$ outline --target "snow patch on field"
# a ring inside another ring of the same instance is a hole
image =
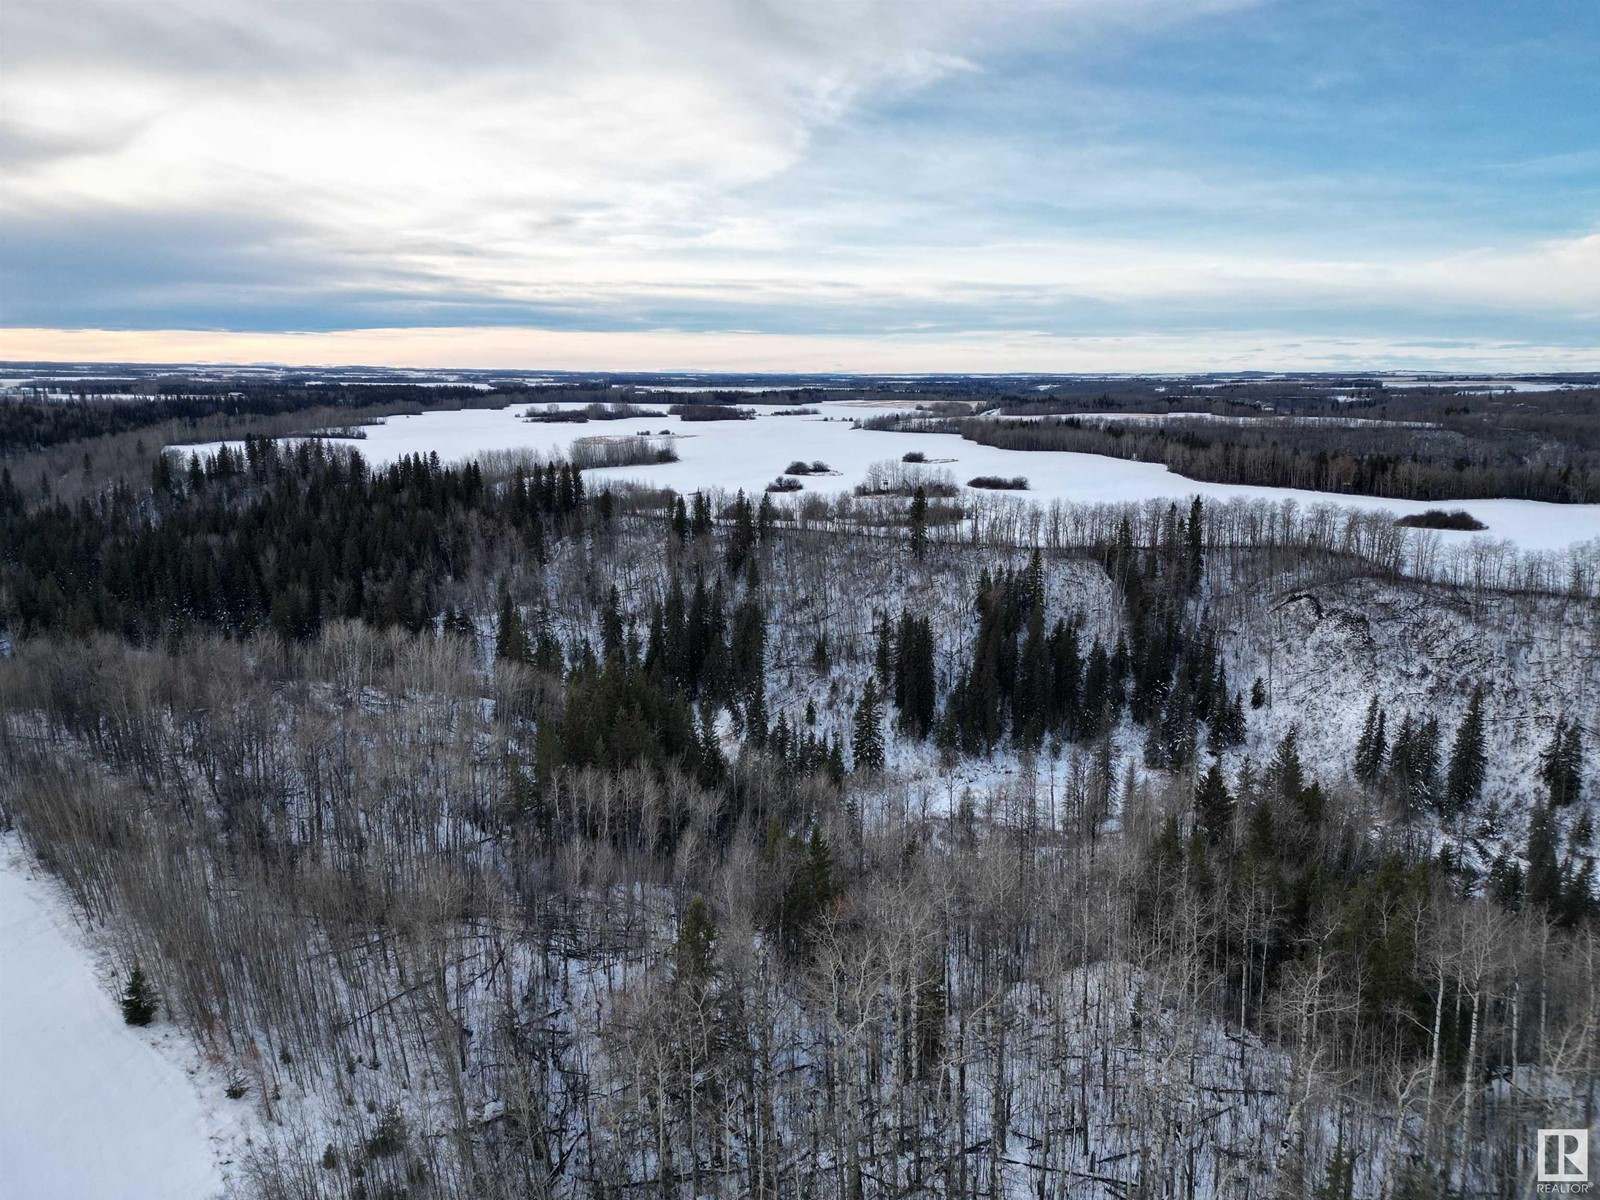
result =
[[[196,1061],[193,1046],[163,1022],[142,1031],[125,1025],[107,984],[58,884],[37,869],[14,834],[0,837],[0,1137],[0,1193],[17,1200],[202,1200],[227,1194],[223,1168],[243,1116],[225,1110],[221,1082]]]

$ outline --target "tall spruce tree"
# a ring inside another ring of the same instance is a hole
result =
[[[855,711],[853,725],[852,756],[855,769],[859,771],[880,772],[885,766],[885,750],[881,725],[882,721],[881,704],[875,678],[869,676]]]
[[[1477,685],[1473,691],[1467,712],[1457,732],[1450,756],[1444,794],[1446,811],[1453,814],[1463,813],[1476,804],[1482,792],[1486,763],[1482,687]]]
[[[1221,843],[1231,835],[1234,812],[1234,799],[1228,788],[1220,763],[1213,761],[1197,785],[1194,798],[1195,827],[1205,840],[1213,844]]]
[[[1562,899],[1562,879],[1558,860],[1559,850],[1559,834],[1549,807],[1538,804],[1531,815],[1525,856],[1528,862],[1524,887],[1529,902],[1551,911],[1558,908]]]
[[[1202,500],[1197,495],[1192,502],[1186,526],[1187,543],[1186,552],[1186,591],[1192,595],[1198,592],[1203,575],[1204,559],[1203,541],[1204,531]]]
[[[502,660],[527,664],[532,662],[533,654],[519,610],[512,600],[508,589],[502,587],[500,594],[500,605],[497,626],[496,657]]]
[[[924,557],[927,545],[927,523],[928,499],[925,486],[918,485],[912,497],[908,519],[910,543],[915,557],[920,560]]]
[[[1561,807],[1575,802],[1580,795],[1583,758],[1581,729],[1577,722],[1562,717],[1558,720],[1550,742],[1541,757],[1539,777],[1546,787],[1550,807]]]
[[[1375,785],[1382,776],[1388,753],[1386,729],[1386,713],[1379,707],[1378,698],[1374,695],[1370,701],[1362,731],[1356,744],[1353,768],[1356,779],[1369,786]]]
[[[690,902],[680,923],[678,936],[673,949],[674,983],[698,996],[704,992],[712,977],[714,965],[716,925],[703,898],[697,894]]]
[[[916,616],[905,609],[900,618],[893,664],[893,698],[899,713],[899,726],[903,732],[919,739],[926,738],[933,725],[937,701],[933,657],[934,645],[930,619]]]
[[[1269,769],[1271,781],[1279,799],[1291,805],[1299,805],[1306,786],[1304,769],[1298,748],[1298,730],[1292,726],[1279,743]]]

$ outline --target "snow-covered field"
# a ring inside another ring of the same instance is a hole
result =
[[[224,1191],[219,1164],[227,1117],[176,1061],[194,1056],[193,1046],[160,1023],[144,1031],[126,1026],[111,994],[97,976],[94,955],[74,923],[59,884],[32,865],[14,834],[0,838],[0,1195],[10,1200],[205,1200]]]
[[[1036,502],[1138,502],[1157,500],[1254,498],[1307,505],[1333,503],[1355,509],[1410,514],[1433,508],[1465,508],[1489,527],[1485,535],[1440,531],[1444,543],[1480,536],[1510,540],[1525,550],[1558,550],[1600,537],[1600,505],[1563,505],[1508,499],[1453,501],[1444,504],[1193,481],[1161,465],[1070,452],[1005,450],[964,441],[955,435],[858,430],[850,422],[860,412],[845,405],[827,406],[818,417],[777,416],[763,411],[752,421],[686,422],[667,416],[574,424],[525,422],[526,403],[498,410],[474,409],[391,417],[384,424],[366,427],[366,439],[351,443],[369,462],[386,463],[407,455],[437,452],[444,461],[465,459],[486,451],[522,449],[559,454],[578,438],[670,432],[680,462],[605,469],[592,472],[689,492],[707,486],[758,493],[794,460],[825,461],[837,474],[806,477],[804,491],[831,494],[850,491],[876,462],[897,461],[910,450],[950,461],[929,469],[947,471],[959,484],[978,475],[1026,476],[1031,486],[1026,495]]]

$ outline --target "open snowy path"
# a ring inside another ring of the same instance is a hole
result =
[[[207,1116],[195,1084],[152,1045],[149,1036],[124,1024],[116,1004],[97,981],[90,956],[52,880],[32,869],[14,837],[0,838],[0,1200],[205,1200],[223,1190],[209,1137]]]

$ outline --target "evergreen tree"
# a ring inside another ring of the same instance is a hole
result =
[[[1492,862],[1488,875],[1487,891],[1497,902],[1508,910],[1515,911],[1521,907],[1524,890],[1524,876],[1520,864],[1503,850]]]
[[[1562,879],[1558,863],[1559,845],[1559,834],[1549,807],[1538,805],[1530,816],[1528,839],[1525,854],[1528,863],[1524,887],[1529,902],[1553,912],[1559,908],[1562,898]]]
[[[1441,793],[1439,782],[1440,754],[1440,730],[1437,717],[1431,715],[1418,725],[1413,745],[1411,765],[1414,806],[1419,807],[1436,804]]]
[[[713,976],[716,932],[716,925],[702,897],[696,895],[690,902],[681,921],[673,951],[674,983],[696,995],[702,994]]]
[[[927,544],[927,521],[928,499],[925,487],[919,484],[912,497],[908,519],[910,543],[915,557],[920,560],[924,557]]]
[[[602,609],[600,626],[602,654],[606,659],[621,655],[624,648],[624,633],[620,605],[620,595],[616,585],[612,583]]]
[[[869,676],[855,711],[853,727],[852,756],[855,769],[859,771],[880,772],[885,766],[885,750],[881,728],[881,705],[875,679]]]
[[[477,631],[472,619],[465,610],[459,610],[452,605],[447,607],[442,620],[442,631],[445,636],[457,636],[475,644]]]
[[[1563,874],[1562,896],[1558,915],[1562,924],[1573,927],[1592,919],[1600,912],[1600,904],[1595,891],[1595,860],[1591,857],[1585,857],[1575,862],[1570,859]]]
[[[1081,722],[1074,735],[1084,740],[1097,735],[1114,719],[1115,701],[1109,660],[1102,642],[1097,638],[1092,646],[1085,672],[1080,711]]]
[[[758,596],[748,595],[735,611],[729,650],[729,660],[731,683],[734,689],[743,695],[752,695],[764,690],[765,676],[766,612]]]
[[[733,506],[733,523],[724,557],[730,576],[735,576],[751,557],[757,540],[754,509],[741,489],[737,494]]]
[[[1196,830],[1209,842],[1215,844],[1226,840],[1232,831],[1234,807],[1234,799],[1228,788],[1219,762],[1213,761],[1197,785],[1194,800]]]
[[[1296,727],[1291,727],[1280,742],[1269,769],[1271,782],[1278,798],[1288,804],[1297,806],[1301,803],[1306,785],[1303,764],[1298,751],[1298,736]]]
[[[720,785],[726,773],[727,764],[714,726],[709,713],[702,713],[696,748],[698,752],[698,765],[697,778],[702,787],[714,788]]]
[[[1235,692],[1230,700],[1224,699],[1218,712],[1214,715],[1211,730],[1210,742],[1214,752],[1244,745],[1247,729],[1242,696]]]
[[[1267,701],[1267,695],[1265,686],[1261,677],[1257,676],[1252,684],[1250,695],[1251,708],[1259,710],[1264,707]]]
[[[1186,552],[1186,590],[1192,595],[1198,592],[1202,578],[1204,562],[1203,539],[1203,510],[1201,498],[1197,495],[1192,502],[1189,516],[1186,525],[1187,543]]]
[[[908,734],[919,739],[925,738],[933,726],[937,700],[933,658],[934,644],[930,620],[903,611],[899,622],[897,641],[893,656],[893,698],[899,713],[899,727]]]
[[[1023,641],[1018,667],[1018,677],[1013,706],[1013,734],[1019,745],[1037,748],[1045,731],[1050,681],[1050,664],[1044,630],[1043,603],[1031,604],[1026,621],[1026,634]]]
[[[1579,797],[1581,790],[1583,755],[1580,726],[1576,721],[1568,722],[1564,717],[1558,720],[1549,744],[1541,757],[1539,777],[1546,786],[1550,807],[1560,807],[1574,803]]]
[[[1403,719],[1390,751],[1388,772],[1394,794],[1409,814],[1413,814],[1433,803],[1438,794],[1439,734],[1437,719],[1431,717],[1419,722],[1408,712]]]
[[[846,772],[841,740],[836,732],[829,740],[826,768],[827,777],[835,787],[840,787],[844,783]]]
[[[500,594],[500,606],[497,627],[496,658],[503,660],[522,663],[532,663],[533,653],[518,608],[513,602],[507,589],[502,587]]]
[[[878,683],[885,688],[890,687],[894,676],[895,659],[892,633],[888,617],[885,613],[879,617],[875,625],[875,638],[874,667]]]
[[[773,903],[763,916],[763,923],[789,958],[799,957],[811,945],[818,926],[832,908],[838,893],[833,880],[831,848],[818,827],[813,826],[808,839],[802,839],[798,834],[786,835],[774,820],[769,827],[762,857],[782,882]]]
[[[149,1026],[155,1018],[159,1002],[158,993],[139,966],[135,964],[121,998],[120,1005],[125,1022],[133,1026]]]
[[[831,656],[825,631],[819,631],[814,642],[812,654],[812,668],[821,674],[827,674],[831,667]]]
[[[1375,695],[1370,702],[1362,730],[1356,746],[1354,761],[1354,773],[1357,779],[1369,786],[1375,785],[1382,776],[1388,753],[1386,729],[1386,714],[1379,706]]]
[[[1476,804],[1481,794],[1486,766],[1482,687],[1474,687],[1466,715],[1456,735],[1449,761],[1445,791],[1446,811],[1455,814],[1463,813]]]

